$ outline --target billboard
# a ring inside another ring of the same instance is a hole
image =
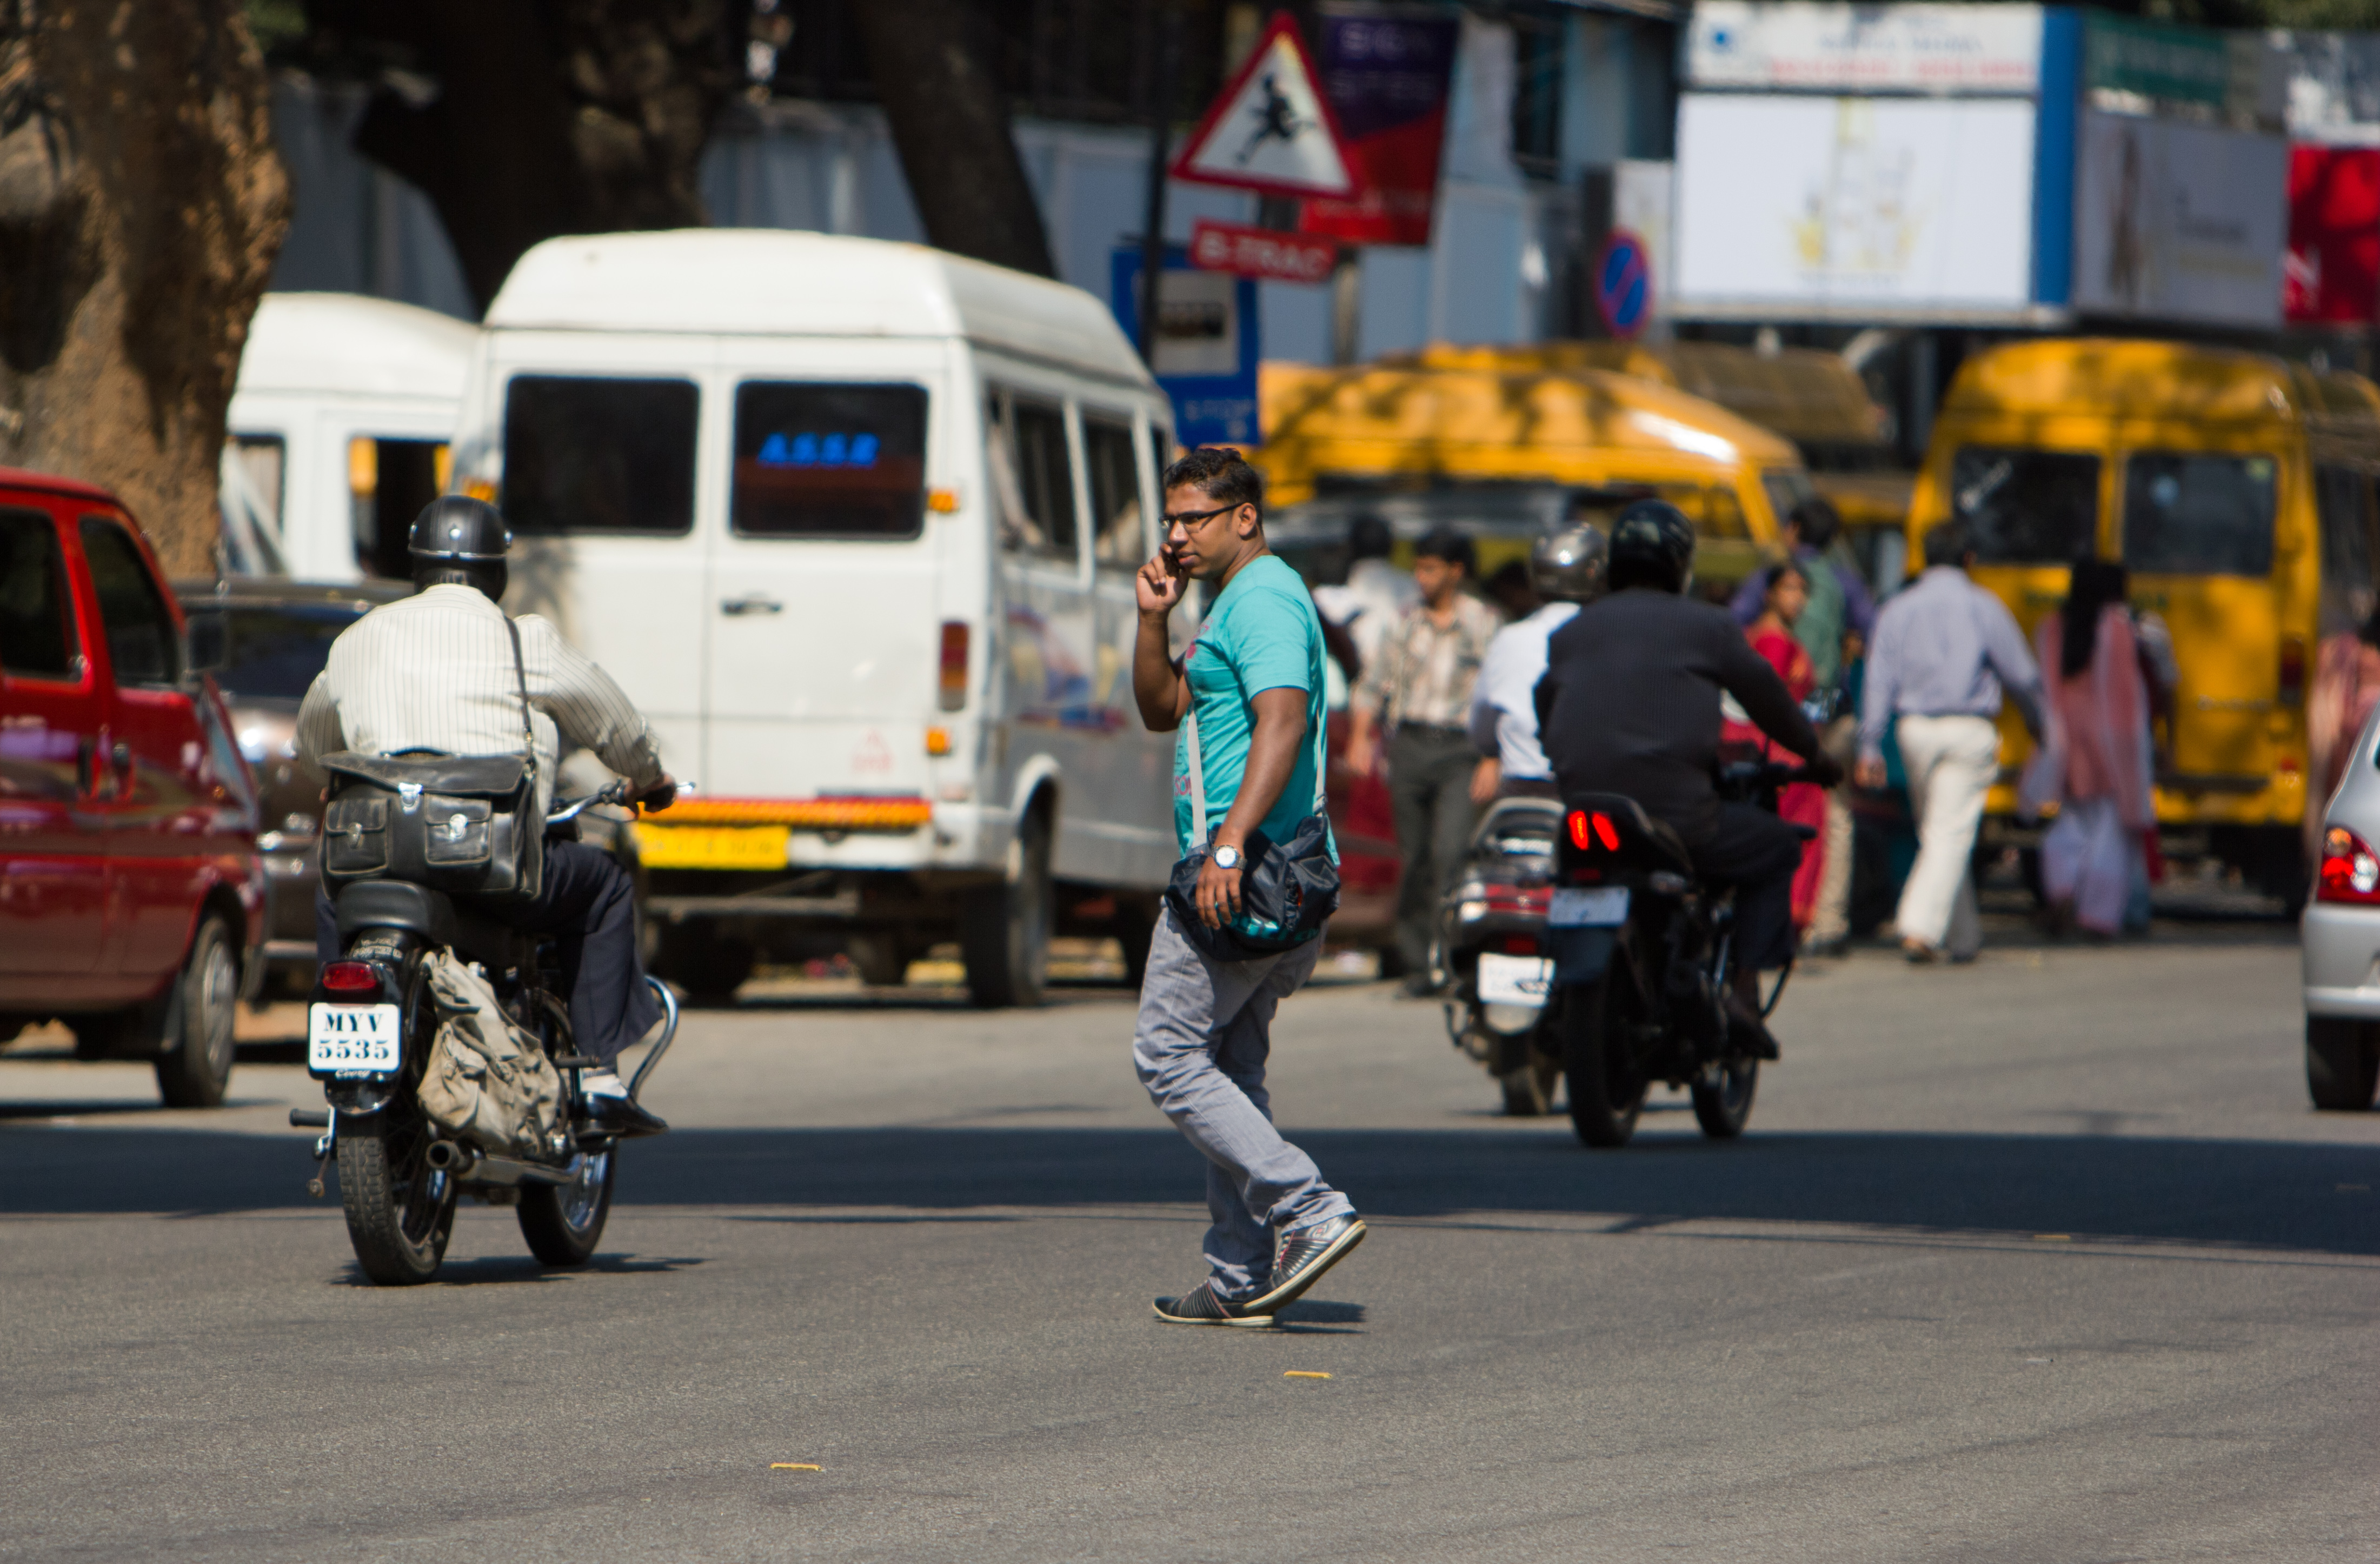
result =
[[[2291,148],[2289,184],[2289,247],[2284,264],[2284,315],[2289,322],[2372,324],[2380,313],[2380,149],[2301,145]]]
[[[2287,238],[2289,149],[2282,137],[2091,111],[2084,113],[2079,139],[2075,220],[2075,267],[2070,301],[2077,311],[2208,324],[2270,326],[2280,324],[2283,256]]]
[[[1360,245],[1428,246],[1446,123],[1451,74],[1460,30],[1459,18],[1426,7],[1325,4],[1319,12],[1318,62],[1322,87],[1357,174],[1358,194],[1349,200],[1310,199],[1302,204],[1300,231]]]
[[[2018,315],[2031,296],[2034,106],[2026,100],[1869,99],[1691,93],[1680,102],[1674,214],[1676,314],[1708,318],[1736,313],[1989,317]]]
[[[1790,91],[2031,93],[2038,84],[2044,8],[2034,5],[1909,4],[1887,6],[1705,0],[1693,7],[1685,51],[1687,83],[1691,87]]]

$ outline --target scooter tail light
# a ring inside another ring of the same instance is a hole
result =
[[[2314,894],[2316,902],[2352,904],[2380,904],[2380,856],[2355,832],[2335,825],[2325,831]]]
[[[375,993],[380,988],[380,976],[376,970],[367,963],[349,961],[330,963],[322,969],[321,983],[326,992],[336,994]]]
[[[1569,814],[1567,820],[1568,834],[1575,846],[1582,850],[1589,850],[1593,844],[1589,814],[1584,811],[1573,811]]]
[[[1592,824],[1595,834],[1607,851],[1617,851],[1620,846],[1620,840],[1615,824],[1609,816],[1598,812],[1592,815]]]

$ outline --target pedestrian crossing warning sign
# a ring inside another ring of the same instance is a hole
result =
[[[1352,198],[1359,191],[1354,164],[1317,81],[1314,67],[1291,15],[1277,12],[1257,47],[1172,164],[1172,176],[1187,181],[1243,188],[1270,196]]]

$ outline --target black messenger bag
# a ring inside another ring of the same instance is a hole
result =
[[[421,753],[384,757],[343,751],[322,758],[332,788],[322,828],[322,877],[331,892],[360,880],[393,879],[488,900],[532,900],[541,891],[543,821],[538,806],[535,743],[517,631],[507,618],[521,695],[525,754],[458,757]]]
[[[1274,843],[1261,830],[1250,830],[1244,845],[1240,915],[1219,927],[1208,927],[1198,914],[1194,895],[1209,854],[1210,834],[1221,822],[1209,823],[1196,711],[1188,715],[1185,745],[1192,782],[1193,846],[1174,866],[1165,895],[1182,936],[1212,959],[1241,962],[1277,954],[1319,937],[1327,918],[1336,911],[1341,892],[1340,867],[1331,855],[1324,787],[1327,737],[1320,722],[1316,723],[1316,794],[1312,809],[1285,843]]]

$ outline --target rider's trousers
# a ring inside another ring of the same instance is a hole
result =
[[[1716,829],[1691,852],[1699,875],[1736,886],[1733,956],[1738,970],[1769,971],[1783,966],[1794,949],[1791,915],[1791,883],[1801,859],[1803,842],[1791,824],[1754,805],[1729,802],[1718,805]]]
[[[633,885],[628,874],[611,855],[581,842],[562,841],[546,843],[542,892],[531,902],[484,904],[483,914],[514,928],[554,936],[559,967],[556,987],[568,995],[574,1044],[579,1053],[610,1062],[661,1019],[661,1010],[646,983],[638,956]],[[327,895],[318,891],[316,908],[318,959],[327,964],[341,955],[333,906]]]

